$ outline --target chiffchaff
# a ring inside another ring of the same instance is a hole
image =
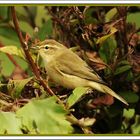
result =
[[[63,86],[64,87],[68,88],[73,89],[77,87],[89,87],[93,89],[95,89],[103,93],[109,94],[110,95],[116,98],[125,104],[128,105],[128,104],[123,98],[118,95],[112,90],[107,86],[106,86],[101,78],[87,65],[85,61],[82,60],[79,56],[63,45],[51,39],[48,39],[38,44],[38,50],[39,54],[42,58],[49,77],[56,83]]]

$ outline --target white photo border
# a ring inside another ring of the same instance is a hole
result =
[[[120,4],[125,5],[129,4],[130,5],[140,4],[140,1],[138,0],[112,0],[114,1],[108,0],[79,0],[81,1],[75,0],[39,0],[21,0],[0,0],[0,6],[5,5],[5,4],[10,6],[11,5],[23,4],[25,5],[44,4],[49,4],[54,5],[58,4],[62,5],[71,4],[75,5],[76,4],[90,4],[101,5],[105,4],[110,5]],[[125,136],[122,133],[122,136],[117,136],[117,134],[114,136],[106,136],[108,135],[102,136],[98,135],[97,137],[96,135],[90,136],[83,135],[79,136],[72,135],[64,136],[0,136],[0,139],[11,139],[15,140],[24,139],[62,139],[60,140],[67,139],[77,139],[81,140],[85,139],[89,140],[88,139],[100,140],[99,139],[113,140],[113,139],[117,140],[122,139],[128,140],[129,139],[133,140],[136,139],[140,139],[140,136],[134,136],[136,135],[129,136],[131,135]],[[102,133],[101,135],[103,135]]]

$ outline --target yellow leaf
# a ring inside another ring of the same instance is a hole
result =
[[[111,20],[117,13],[117,9],[115,8],[111,8],[113,9],[109,10],[105,16],[105,22],[107,22],[111,21]]]
[[[101,44],[107,39],[112,36],[116,31],[117,33],[117,29],[115,27],[111,27],[110,33],[109,34],[104,36],[100,38],[96,41],[96,44]]]
[[[6,46],[5,46],[1,48],[0,47],[0,52],[6,53],[11,55],[15,55],[20,57],[24,59],[25,59],[24,53],[23,53],[22,49],[20,49],[17,47],[12,45],[8,45]]]

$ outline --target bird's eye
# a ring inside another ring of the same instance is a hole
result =
[[[43,48],[48,49],[49,47],[47,45]]]

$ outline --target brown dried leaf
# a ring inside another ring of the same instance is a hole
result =
[[[15,69],[11,76],[12,79],[15,80],[19,80],[27,78],[27,76],[23,70],[19,67],[15,67]]]
[[[98,55],[96,52],[90,52],[92,51],[88,52],[85,53],[90,61],[92,66],[98,71],[101,70],[105,69],[107,66]]]
[[[134,82],[132,84],[132,88],[134,92],[139,92],[140,88],[139,89],[139,85]]]
[[[92,107],[95,108],[98,106],[105,105],[112,105],[114,102],[114,98],[110,95],[106,95],[99,97],[95,99],[91,102]]]
[[[128,35],[128,39],[130,39],[129,44],[130,45],[134,47],[137,46],[140,40],[140,35],[136,33],[134,34],[132,33]]]

